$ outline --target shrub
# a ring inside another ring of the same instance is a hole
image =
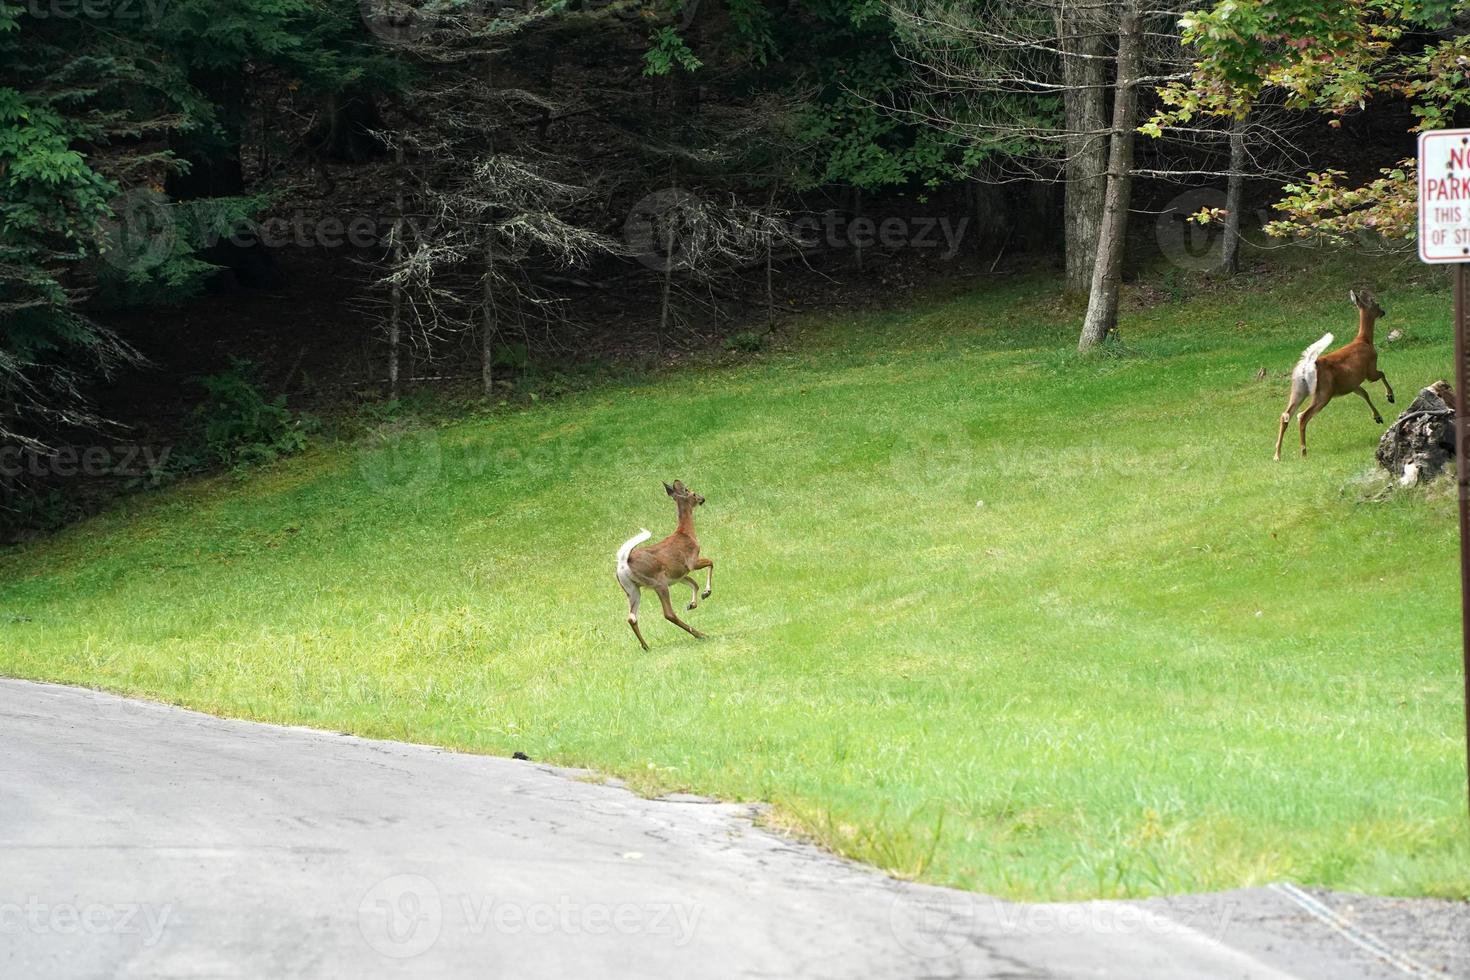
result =
[[[205,392],[205,401],[194,411],[205,456],[208,461],[232,467],[257,465],[300,452],[307,444],[309,434],[318,427],[312,417],[291,412],[284,394],[268,400],[257,385],[255,366],[247,360],[233,359],[230,370],[195,379]]]
[[[725,349],[732,352],[757,353],[763,349],[765,335],[750,331],[743,331],[734,334],[727,338],[724,344]]]

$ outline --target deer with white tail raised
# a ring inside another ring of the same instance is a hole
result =
[[[1370,408],[1375,423],[1382,424],[1383,420],[1363,386],[1364,381],[1383,382],[1389,404],[1394,402],[1394,394],[1385,376],[1377,367],[1377,354],[1373,344],[1375,322],[1386,313],[1367,290],[1350,291],[1350,298],[1359,311],[1359,328],[1353,341],[1330,354],[1321,354],[1334,340],[1329,332],[1305,350],[1292,372],[1290,394],[1286,409],[1280,417],[1274,459],[1279,460],[1282,442],[1293,411],[1310,398],[1309,406],[1298,415],[1301,455],[1306,456],[1305,430],[1308,422],[1335,397],[1349,393],[1360,395]]]
[[[677,504],[678,522],[675,531],[660,542],[641,549],[636,547],[652,536],[646,528],[622,545],[617,552],[616,577],[629,599],[628,623],[644,650],[650,649],[640,631],[638,617],[642,588],[652,588],[660,598],[665,619],[701,640],[705,635],[680,619],[674,610],[669,592],[670,585],[681,581],[691,587],[692,594],[686,610],[697,609],[699,600],[711,596],[713,561],[700,555],[694,527],[693,508],[705,503],[705,498],[676,481],[671,485],[664,483],[665,491]],[[700,569],[707,569],[706,583],[702,594],[691,573]]]

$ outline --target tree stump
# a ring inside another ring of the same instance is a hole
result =
[[[1378,462],[1404,487],[1434,479],[1447,465],[1453,466],[1456,444],[1453,388],[1442,379],[1421,390],[1409,407],[1384,433],[1375,454]]]

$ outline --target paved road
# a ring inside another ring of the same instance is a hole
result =
[[[232,721],[85,690],[0,680],[0,976],[11,978],[320,978],[907,977],[1344,978],[1399,976],[1292,910],[1278,895],[1260,890],[1225,894],[1178,907],[1156,902],[1017,906],[970,894],[903,883],[754,828],[749,807],[692,800],[649,800],[546,766],[307,730]],[[1262,908],[1291,920],[1290,928],[1262,928]]]

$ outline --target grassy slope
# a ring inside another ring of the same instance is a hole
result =
[[[410,435],[395,443],[319,450],[241,481],[220,479],[144,498],[0,562],[0,672],[145,694],[211,711],[598,767],[649,790],[677,788],[778,803],[781,816],[845,852],[899,872],[1015,896],[1075,897],[1211,889],[1283,878],[1384,893],[1470,895],[1458,654],[1454,521],[1449,499],[1415,492],[1373,501],[1362,489],[1378,430],[1356,398],[1333,404],[1314,425],[1310,459],[1269,460],[1287,367],[1325,329],[1352,334],[1344,275],[1319,268],[1308,278],[1129,312],[1125,335],[1136,356],[1080,360],[1069,353],[1074,322],[1025,282],[896,314],[815,326],[797,349],[746,364],[578,395],[546,407]],[[698,515],[703,549],[717,561],[714,596],[690,618],[713,637],[701,644],[644,610],[651,654],[637,650],[612,573],[612,550],[641,525],[665,534],[674,514],[658,483],[678,475],[710,498]],[[1391,318],[1411,336],[1382,356],[1402,409],[1420,386],[1450,371],[1447,302],[1439,274],[1401,265],[1374,271]]]

